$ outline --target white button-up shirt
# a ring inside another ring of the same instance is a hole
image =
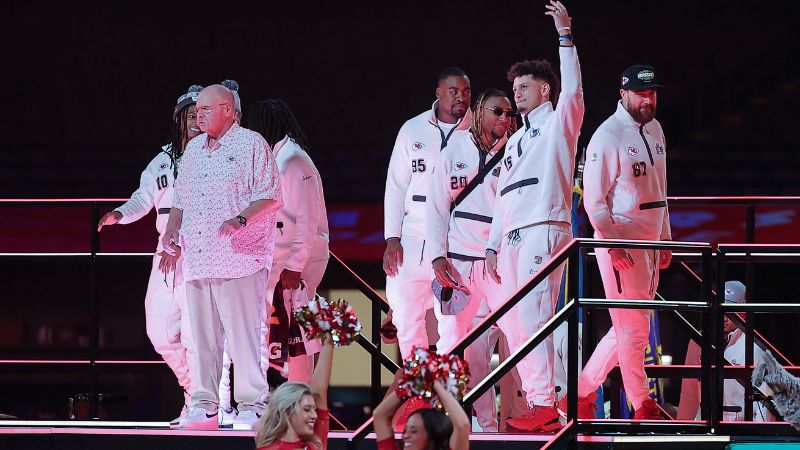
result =
[[[272,152],[262,135],[234,124],[211,149],[208,145],[208,134],[201,134],[189,142],[182,158],[181,170],[175,184],[174,207],[183,210],[181,233],[185,280],[214,278],[242,278],[263,269],[271,267],[275,242],[277,210],[282,206],[280,182]],[[280,205],[274,210],[248,222],[246,227],[230,237],[217,237],[218,230],[223,222],[237,216],[255,200],[275,199]]]

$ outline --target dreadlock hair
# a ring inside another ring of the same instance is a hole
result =
[[[298,144],[303,150],[308,151],[307,137],[300,127],[294,115],[286,102],[281,99],[270,99],[256,102],[251,105],[248,110],[248,114],[244,118],[244,126],[259,133],[264,137],[268,144],[272,147],[286,136],[288,136]]]
[[[448,67],[441,71],[439,75],[437,80],[437,84],[442,81],[452,76],[459,77],[468,77],[465,71],[460,68],[456,67]]]
[[[195,105],[192,103],[185,106],[178,111],[175,116],[170,134],[170,144],[167,153],[171,160],[171,165],[175,177],[177,177],[178,162],[184,151],[184,147],[188,142],[188,137],[187,118],[190,107]]]
[[[511,66],[507,74],[507,80],[513,83],[515,78],[527,75],[531,75],[533,79],[548,83],[550,86],[550,100],[554,107],[557,103],[560,90],[560,80],[558,76],[554,71],[550,62],[541,58],[540,60],[526,60],[517,62]]]
[[[496,97],[509,98],[505,92],[499,89],[491,88],[481,93],[476,102],[473,111],[472,122],[470,126],[470,132],[475,143],[481,150],[487,152],[491,150],[491,145],[484,144],[482,138],[482,119],[487,110],[484,108],[488,100]],[[516,119],[511,119],[509,127],[506,133],[509,138],[516,130]]]

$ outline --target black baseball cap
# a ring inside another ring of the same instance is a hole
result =
[[[633,65],[624,70],[621,77],[621,88],[623,89],[637,91],[664,87],[659,84],[658,85],[655,71],[653,67],[648,65]]]

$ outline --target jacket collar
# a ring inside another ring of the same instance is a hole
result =
[[[617,102],[617,108],[614,115],[624,126],[639,129],[642,125],[635,121],[634,119],[622,104],[621,100]]]
[[[523,117],[523,126],[530,125],[532,127],[534,123],[541,122],[549,113],[553,112],[552,102],[547,101],[527,113],[525,117]]]
[[[213,149],[208,146],[209,138],[208,134],[204,134],[203,147],[206,149],[214,150],[220,147],[226,143],[231,139],[230,136],[238,131],[240,127],[235,121],[232,125],[224,134],[214,145]]]
[[[288,135],[286,135],[283,139],[276,143],[273,149],[273,156],[277,157],[278,152],[288,143],[290,139]]]
[[[469,128],[472,122],[472,113],[471,108],[468,107],[465,116],[457,122],[455,130],[465,130]],[[428,121],[433,125],[439,128],[439,122],[436,116],[436,110],[439,100],[437,99],[432,105]]]

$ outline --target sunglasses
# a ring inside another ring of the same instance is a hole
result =
[[[518,114],[517,111],[513,110],[504,110],[500,107],[484,107],[482,108],[491,111],[494,115],[499,117],[505,114],[507,118],[511,118],[516,116]]]

